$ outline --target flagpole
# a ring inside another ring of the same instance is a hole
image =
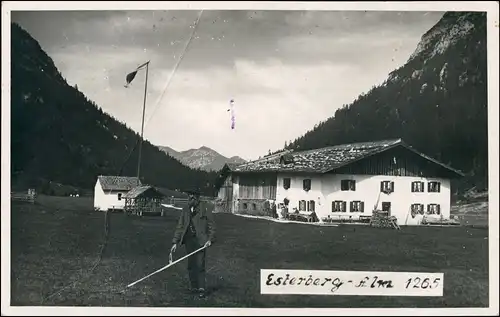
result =
[[[146,67],[145,85],[144,92],[143,109],[142,116],[141,133],[139,147],[138,161],[137,174],[137,178],[139,181],[140,177],[140,172],[141,162],[142,150],[143,136],[144,124],[145,110],[147,94],[148,73],[150,60],[144,64],[139,67],[139,68],[145,65]]]

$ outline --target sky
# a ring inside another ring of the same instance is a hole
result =
[[[49,56],[70,85],[74,85],[106,112],[140,133],[146,71],[140,70],[128,89],[124,87],[126,75],[149,60],[144,137],[155,145],[168,146],[178,151],[207,146],[227,157],[239,156],[247,160],[254,159],[283,147],[285,143],[295,139],[333,115],[336,110],[385,80],[390,72],[404,64],[416,48],[423,34],[439,21],[444,12],[346,11],[309,11],[160,10],[152,11],[18,11],[11,14],[12,21],[18,23],[34,37]],[[234,105],[235,128],[231,129],[230,100]]]

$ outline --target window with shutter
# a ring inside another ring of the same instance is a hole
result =
[[[411,213],[412,218],[416,218],[415,217],[418,212],[417,207],[416,205],[418,204],[412,204],[410,208],[411,212]]]
[[[382,181],[381,184],[380,188],[381,192],[386,193],[388,194],[393,192],[394,190],[394,182],[390,181]]]
[[[346,212],[346,202],[344,201],[333,201],[332,204],[332,212]]]
[[[428,192],[440,192],[440,183],[435,181],[433,181],[428,183]]]
[[[439,215],[440,213],[440,205],[438,204],[428,204],[427,211],[428,214],[434,214]]]
[[[413,183],[412,181],[411,191],[414,192],[424,192],[424,182],[418,181],[414,181]]]
[[[419,203],[415,203],[411,205],[411,210],[413,218],[414,216],[415,215],[420,214],[424,214],[424,205]]]
[[[289,189],[291,185],[291,179],[289,178],[284,178],[283,181],[283,185],[284,189]]]
[[[299,203],[299,211],[305,211],[306,209],[306,201],[304,200],[300,200]]]
[[[353,212],[363,212],[364,210],[364,202],[360,201],[354,201],[350,202],[350,211]]]
[[[311,188],[311,179],[304,179],[303,182],[303,188],[305,191],[309,191]]]
[[[308,201],[307,207],[307,211],[312,212],[316,211],[315,210],[315,201],[313,200],[309,200],[311,201]]]
[[[356,189],[356,187],[355,180],[341,180],[341,191],[355,191]]]
[[[343,191],[347,191],[349,189],[348,180],[341,180],[341,190]]]

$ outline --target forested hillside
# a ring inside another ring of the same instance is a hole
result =
[[[135,176],[137,172],[138,146],[139,135],[120,122],[104,112],[75,87],[69,86],[50,58],[30,35],[17,24],[12,24],[11,51],[12,60],[11,117],[11,168],[13,189],[20,188],[33,187],[43,191],[47,190],[49,181],[87,189],[92,189],[99,174]],[[172,189],[187,190],[199,187],[206,194],[212,194],[212,184],[216,174],[188,168],[147,141],[143,142],[141,178],[143,182]]]
[[[419,150],[467,173],[467,186],[487,187],[488,161],[487,86],[486,14],[466,12],[450,13],[445,14],[439,22],[424,35],[414,53],[405,65],[392,72],[383,84],[360,96],[349,105],[345,105],[335,112],[334,116],[320,123],[313,129],[289,144],[286,148],[300,150],[315,148],[336,144],[394,138],[401,138]]]

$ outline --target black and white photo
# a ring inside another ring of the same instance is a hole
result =
[[[278,314],[281,308],[287,314],[346,313],[363,315],[444,313],[436,309],[461,309],[459,313],[498,314],[498,8],[498,2],[132,2],[73,3],[7,1],[2,9],[2,315],[44,314],[58,307],[68,314],[93,314],[88,307],[102,309],[102,314],[148,314],[154,307],[163,313],[197,314],[244,313]]]

